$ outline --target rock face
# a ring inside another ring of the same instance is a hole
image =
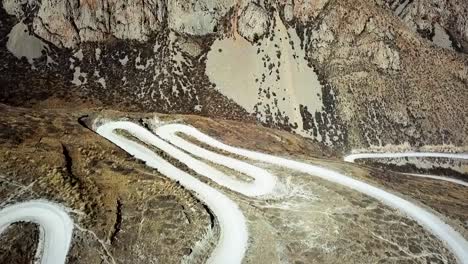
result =
[[[401,18],[407,26],[424,38],[434,42],[434,44],[444,48],[451,49],[461,52],[468,53],[468,2],[461,0],[439,1],[418,1],[406,0],[402,1],[388,0],[382,0],[383,4],[394,12],[394,14]]]
[[[112,37],[129,40],[148,41],[150,36],[162,30],[161,25],[167,23],[167,27],[180,33],[199,36],[215,33],[220,20],[235,3],[231,0],[215,1],[183,1],[173,0],[169,1],[157,0],[147,0],[126,2],[117,0],[87,0],[83,1],[73,0],[62,1],[58,0],[44,0],[36,7],[34,2],[30,8],[39,8],[33,22],[34,31],[37,35],[59,47],[74,48],[81,42],[102,42]],[[8,13],[20,17],[24,14],[21,7],[23,3],[19,0],[8,0],[4,5]]]
[[[171,29],[180,33],[198,36],[202,36],[214,33],[218,31],[218,24],[220,20],[236,3],[234,0],[206,1],[188,0],[190,1],[178,0],[169,0],[167,4],[168,26]]]
[[[242,12],[238,21],[237,25],[239,34],[248,40],[253,42],[264,36],[268,29],[269,24],[269,16],[266,10],[254,3],[249,3],[246,7]]]
[[[47,0],[39,1],[5,0],[0,13],[0,102],[24,106],[46,105],[103,106],[135,111],[156,111],[168,113],[191,113],[247,121],[259,121],[265,125],[292,131],[344,151],[375,146],[408,144],[416,148],[422,145],[447,145],[466,146],[468,141],[465,103],[468,99],[468,59],[465,54],[467,37],[465,1],[452,0],[444,3],[418,3],[411,1],[317,1],[266,0],[262,1],[202,1],[148,0],[127,2],[119,0]]]
[[[110,36],[120,39],[147,41],[150,35],[159,29],[165,17],[165,4],[162,0],[149,1],[148,0],[127,2],[111,0],[87,0],[83,1],[73,0],[62,1],[58,0],[43,0],[39,7],[30,7],[39,9],[33,20],[34,31],[37,35],[59,47],[72,48],[76,47],[80,42],[101,41],[107,40]],[[14,6],[13,0],[11,0],[8,6]],[[21,4],[17,1],[17,6]],[[9,11],[10,15],[14,12]]]

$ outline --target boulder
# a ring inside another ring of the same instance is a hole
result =
[[[267,11],[263,8],[255,3],[251,2],[244,9],[241,14],[237,25],[239,34],[249,41],[252,42],[262,37],[267,31],[270,23],[269,19],[270,17]]]

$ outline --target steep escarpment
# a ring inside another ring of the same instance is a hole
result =
[[[465,1],[419,1],[407,0],[403,1],[383,0],[381,4],[392,10],[394,14],[401,18],[408,27],[423,37],[433,42],[440,47],[466,53],[468,52],[468,3]]]
[[[308,17],[301,19],[304,38],[303,43],[310,62],[317,68],[319,73],[337,92],[339,115],[348,126],[350,145],[362,145],[381,146],[389,143],[398,144],[408,142],[412,145],[437,144],[447,144],[466,145],[466,131],[463,101],[467,99],[467,57],[435,47],[428,42],[409,32],[407,27],[403,25],[390,13],[373,7],[373,3],[355,1],[351,3],[330,3],[312,20]]]
[[[465,4],[461,1],[450,1],[438,8],[420,8],[423,4],[410,2],[399,4],[388,1],[292,1],[288,0],[268,1],[191,1],[161,0],[125,2],[116,0],[66,1],[44,0],[40,1],[4,0],[0,15],[0,102],[23,106],[102,106],[133,111],[156,111],[166,113],[189,113],[247,121],[257,121],[269,126],[288,130],[341,150],[377,146],[408,144],[416,148],[426,144],[467,146],[466,112],[464,102],[468,101],[468,58],[464,53],[467,32]],[[449,48],[440,47],[447,36],[437,33],[440,26],[453,42]],[[424,28],[420,18],[429,21],[430,26]]]

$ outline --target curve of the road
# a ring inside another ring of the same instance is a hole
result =
[[[351,154],[344,157],[344,161],[353,163],[357,160],[362,159],[368,159],[391,158],[419,157],[426,158],[428,157],[435,158],[465,159],[464,160],[468,159],[468,154],[464,153],[450,153],[428,152],[402,152],[400,153],[361,153]],[[445,181],[450,182],[468,187],[468,182],[461,180],[453,178],[443,176],[422,174],[410,173],[401,173],[403,174],[417,177],[426,178]]]
[[[20,203],[6,207],[0,210],[0,236],[12,223],[23,222],[31,222],[38,225],[40,231],[39,242],[36,255],[39,259],[41,264],[61,264],[65,263],[72,237],[73,229],[73,222],[64,208],[59,205],[43,200],[34,200]]]
[[[210,172],[215,172],[213,179],[221,185],[232,187],[237,190],[243,187],[235,182],[222,182],[228,176],[223,177],[220,172],[216,173],[213,168],[210,170],[185,153],[159,138],[144,128],[134,123],[125,121],[119,121],[117,122],[110,122],[102,125],[97,128],[96,132],[109,140],[130,154],[141,160],[145,161],[147,165],[156,169],[161,173],[173,180],[178,181],[181,185],[190,190],[194,191],[196,196],[207,205],[217,218],[220,226],[220,237],[218,243],[207,262],[212,263],[240,263],[244,256],[247,247],[248,235],[246,221],[244,215],[235,203],[222,193],[202,182],[186,172],[177,168],[146,147],[134,141],[128,139],[116,133],[116,130],[123,130],[145,143],[156,147],[166,152],[170,155],[184,162],[194,170],[211,178]],[[255,193],[264,194],[265,190],[254,181],[254,185],[258,186],[258,190],[249,189]]]
[[[299,162],[262,153],[229,146],[189,126],[180,124],[169,124],[158,127],[155,132],[159,136],[174,145],[196,156],[202,156],[207,159],[211,158],[205,150],[178,136],[178,133],[182,133],[210,146],[241,156],[254,160],[273,164],[306,173],[350,188],[379,200],[385,204],[401,211],[430,231],[444,242],[461,264],[468,264],[468,243],[460,234],[434,214],[400,197],[368,184],[329,169]],[[241,261],[247,245],[247,233],[244,219],[242,213],[232,201],[227,199],[226,204],[232,204],[229,210],[222,209],[218,211],[217,207],[221,201],[217,201],[219,195],[215,197],[205,193],[219,192],[200,182],[190,175],[175,168],[170,170],[166,169],[173,166],[142,145],[114,133],[114,129],[123,129],[144,142],[152,144],[157,141],[161,141],[157,147],[166,152],[172,145],[167,146],[162,143],[168,144],[144,128],[131,122],[110,122],[98,127],[97,132],[110,140],[131,154],[146,161],[148,165],[156,168],[165,175],[178,181],[187,188],[195,191],[199,196],[213,211],[218,218],[222,232],[220,241],[210,259],[217,263],[224,263],[228,260],[235,258],[237,263]],[[226,234],[233,233],[242,233],[243,237],[235,241],[224,241]],[[236,219],[228,219],[223,215],[228,211],[236,212]],[[232,247],[232,243],[237,243],[236,247],[244,250],[228,251],[223,248]],[[242,170],[231,164],[231,166],[240,171]],[[226,255],[219,255],[220,252],[226,252]],[[229,220],[229,225],[223,222]]]

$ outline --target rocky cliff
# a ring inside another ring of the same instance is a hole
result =
[[[156,111],[166,113],[188,113],[248,121],[258,121],[268,126],[289,130],[340,150],[368,147],[405,144],[416,148],[422,145],[446,145],[467,146],[466,104],[468,100],[467,11],[465,2],[455,0],[426,3],[411,1],[322,0],[318,1],[287,0],[241,1],[228,0],[210,1],[147,0],[135,1],[105,0],[3,0],[0,18],[0,102],[26,107],[77,107],[102,106],[130,111]]]
[[[466,53],[468,52],[468,3],[465,1],[420,1],[406,0],[402,1],[386,0],[381,2],[393,11],[394,14],[401,18],[406,25],[412,30],[421,36],[433,42],[437,45],[444,48]]]

